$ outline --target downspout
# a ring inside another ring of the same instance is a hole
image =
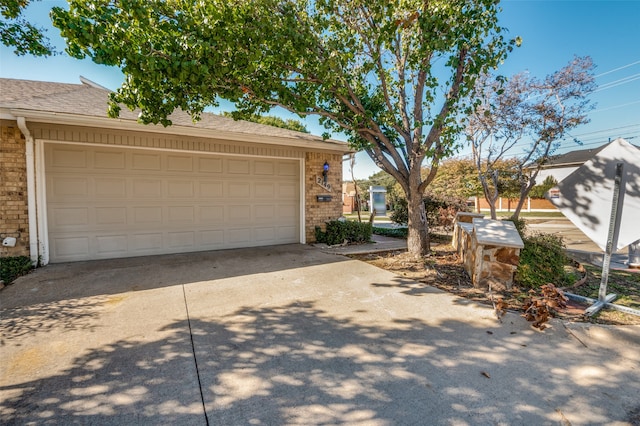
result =
[[[36,202],[35,169],[34,146],[34,140],[28,128],[24,117],[17,117],[17,123],[20,130],[25,137],[26,141],[26,162],[27,184],[28,221],[29,231],[29,237],[30,257],[33,264],[37,266],[38,260],[38,238],[37,225]]]

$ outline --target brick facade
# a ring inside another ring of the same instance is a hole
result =
[[[14,237],[18,239],[16,247],[8,247],[0,246],[0,257],[15,256],[30,256],[27,196],[26,158],[26,148],[25,139],[17,125],[2,123],[0,128],[0,239],[7,237]]]
[[[305,179],[304,186],[306,209],[306,216],[305,231],[307,243],[312,243],[316,241],[315,234],[315,227],[318,226],[325,231],[325,222],[337,219],[342,215],[342,154],[307,153],[305,159]],[[328,191],[316,182],[317,177],[322,178],[323,166],[326,160],[330,167],[328,175],[328,182],[331,186],[331,192]],[[321,195],[331,195],[333,199],[329,202],[318,201],[316,197]]]

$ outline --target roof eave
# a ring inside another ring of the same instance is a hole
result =
[[[117,118],[84,116],[71,114],[20,109],[0,109],[0,118],[11,119],[22,117],[30,121],[44,123],[92,127],[121,130],[136,131],[167,134],[233,141],[285,146],[306,149],[328,151],[343,154],[354,152],[345,142],[329,139],[330,140],[298,139],[266,135],[261,135],[212,129],[174,125],[165,127],[160,125],[144,125],[135,121]]]

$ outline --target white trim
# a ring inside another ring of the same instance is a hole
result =
[[[40,140],[36,140],[36,181],[37,201],[37,223],[40,237],[39,242],[39,253],[41,265],[47,265],[49,262],[49,246],[47,214],[46,182],[44,150],[44,141]]]
[[[34,150],[34,139],[27,126],[24,117],[17,117],[16,121],[19,128],[25,137],[26,144],[25,149],[25,155],[27,179],[27,196],[29,241],[30,255],[31,261],[35,266],[38,262],[38,232],[36,206],[36,186],[35,182],[36,176]]]
[[[301,244],[306,244],[306,206],[305,169],[305,159],[303,158],[300,162],[300,170],[299,174],[300,178],[300,216],[301,225],[300,228],[300,240]]]

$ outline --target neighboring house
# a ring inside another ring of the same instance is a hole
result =
[[[171,116],[172,126],[143,125],[136,122],[137,113],[124,108],[119,119],[106,118],[108,90],[81,77],[82,84],[65,84],[0,78],[0,240],[10,236],[18,240],[14,247],[0,247],[0,256],[26,255],[42,263],[75,261],[294,243],[314,242],[316,227],[341,216],[342,155],[350,151],[345,143],[287,130],[205,113],[196,125],[187,114],[178,111]],[[320,179],[325,162],[330,166],[327,183]]]
[[[547,177],[552,176],[558,183],[602,150],[607,144],[595,148],[571,151],[564,154],[554,155],[549,158],[543,165],[536,179],[536,184],[542,184]]]

